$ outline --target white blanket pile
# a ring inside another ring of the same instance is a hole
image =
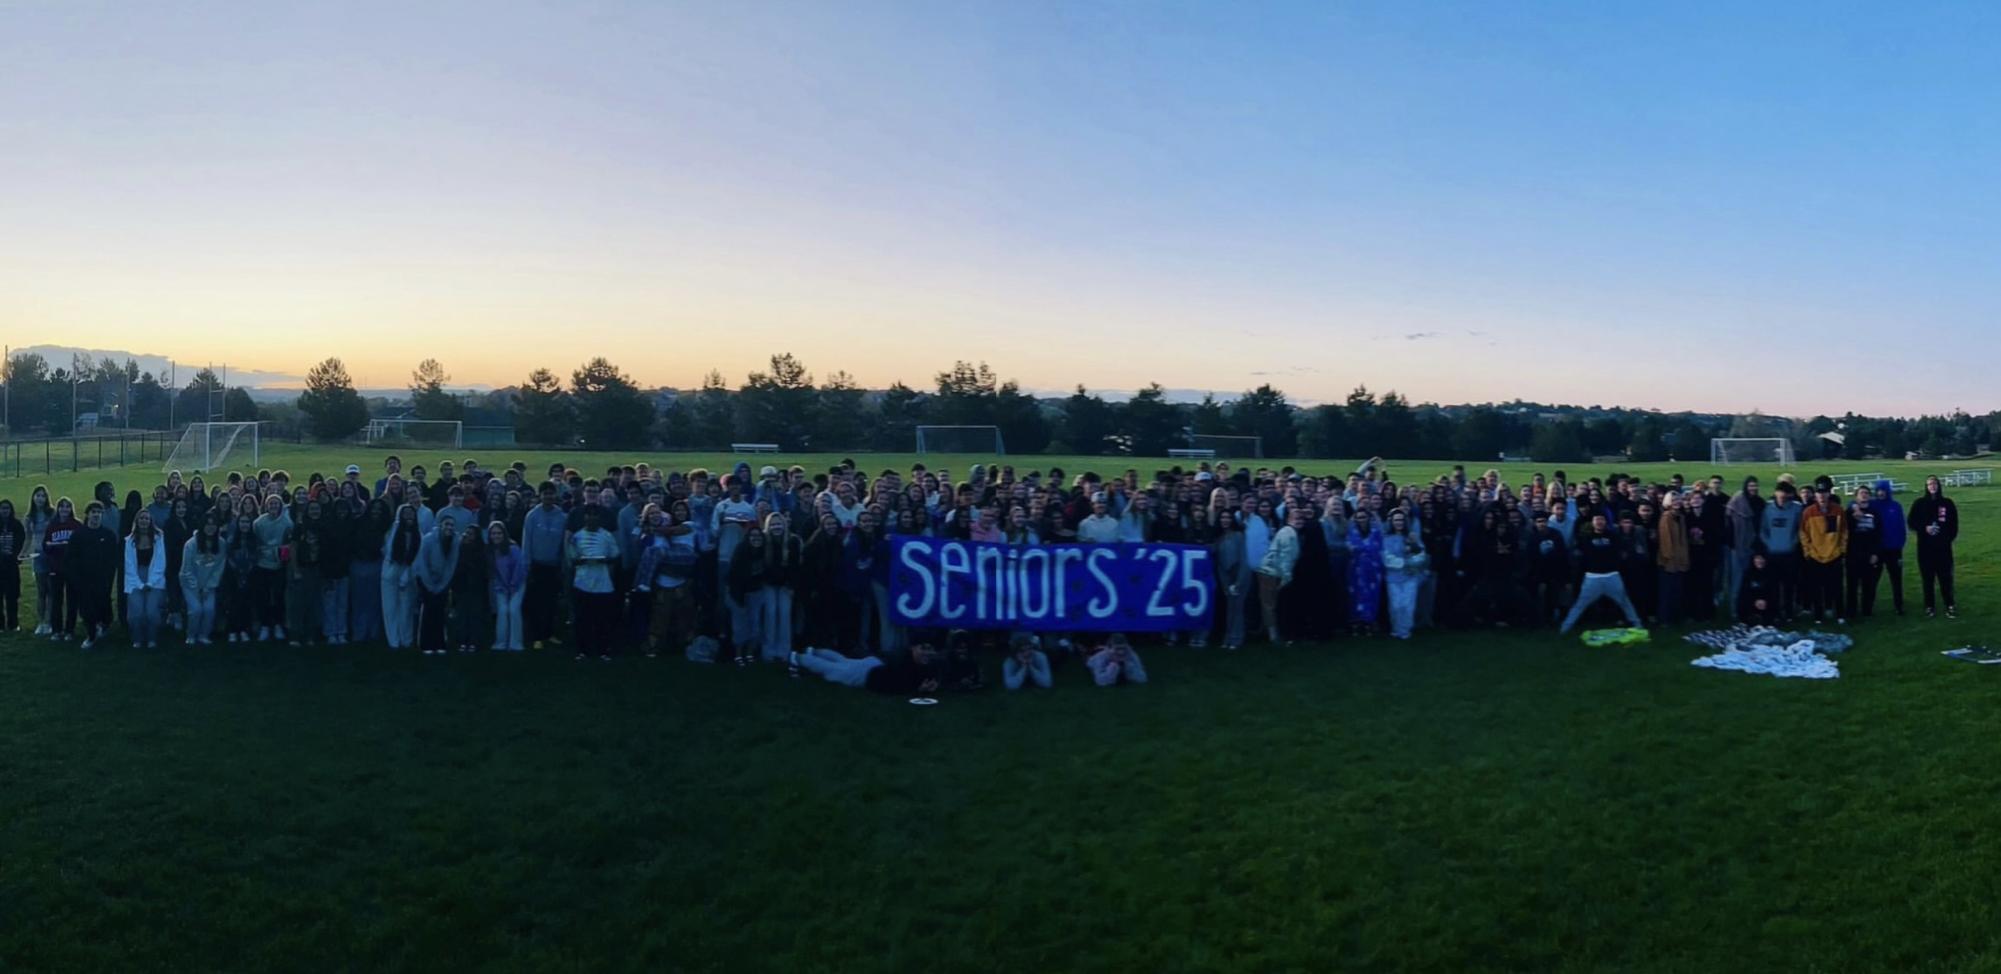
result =
[[[1840,677],[1836,662],[1815,651],[1815,643],[1811,640],[1801,640],[1785,646],[1739,644],[1716,654],[1695,659],[1691,665],[1707,668],[1777,676],[1816,679],[1831,679]]]

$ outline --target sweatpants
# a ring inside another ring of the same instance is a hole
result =
[[[1618,573],[1586,573],[1583,578],[1579,593],[1560,626],[1560,632],[1567,633],[1573,628],[1588,608],[1601,599],[1609,599],[1623,612],[1631,627],[1643,629],[1643,622],[1627,594],[1623,578]]]
[[[1934,592],[1935,583],[1943,596],[1945,607],[1956,608],[1954,589],[1954,556],[1950,548],[1935,552],[1928,552],[1921,546],[1918,553],[1918,563],[1923,591],[1924,605],[1928,611],[1935,609]]]
[[[1893,609],[1901,614],[1904,608],[1904,578],[1902,549],[1892,551],[1886,550],[1880,554],[1880,564],[1885,580],[1889,583],[1892,599]]]
[[[865,687],[868,673],[885,664],[881,657],[871,656],[859,658],[849,658],[832,649],[815,648],[801,654],[799,666],[821,676],[829,682],[856,688]]]
[[[193,640],[211,637],[216,627],[217,592],[213,590],[201,590],[194,586],[182,584],[181,588],[186,614],[186,639]]]
[[[1882,569],[1881,561],[1871,564],[1867,555],[1848,559],[1846,570],[1845,596],[1846,616],[1855,619],[1872,616]]]
[[[434,592],[419,583],[413,583],[412,589],[418,593],[420,608],[419,640],[421,649],[428,651],[447,649],[446,628],[448,618],[449,590]]]

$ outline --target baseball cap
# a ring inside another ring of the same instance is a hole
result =
[[[766,478],[775,477],[779,474],[776,467],[771,465],[764,465],[760,471],[760,477]]]
[[[357,475],[361,473],[361,468],[356,464],[349,464],[346,468],[345,472],[348,474],[353,474]]]

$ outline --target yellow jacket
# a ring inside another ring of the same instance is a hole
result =
[[[1847,512],[1837,505],[1826,511],[1817,504],[1802,510],[1799,533],[1802,552],[1806,558],[1821,564],[1834,563],[1846,554],[1850,528]]]

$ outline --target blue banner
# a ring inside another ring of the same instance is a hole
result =
[[[1203,546],[1175,544],[1083,544],[1019,545],[898,535],[891,538],[890,616],[897,624],[921,628],[1147,632],[1207,629],[1215,606],[1215,576],[1210,552]]]

